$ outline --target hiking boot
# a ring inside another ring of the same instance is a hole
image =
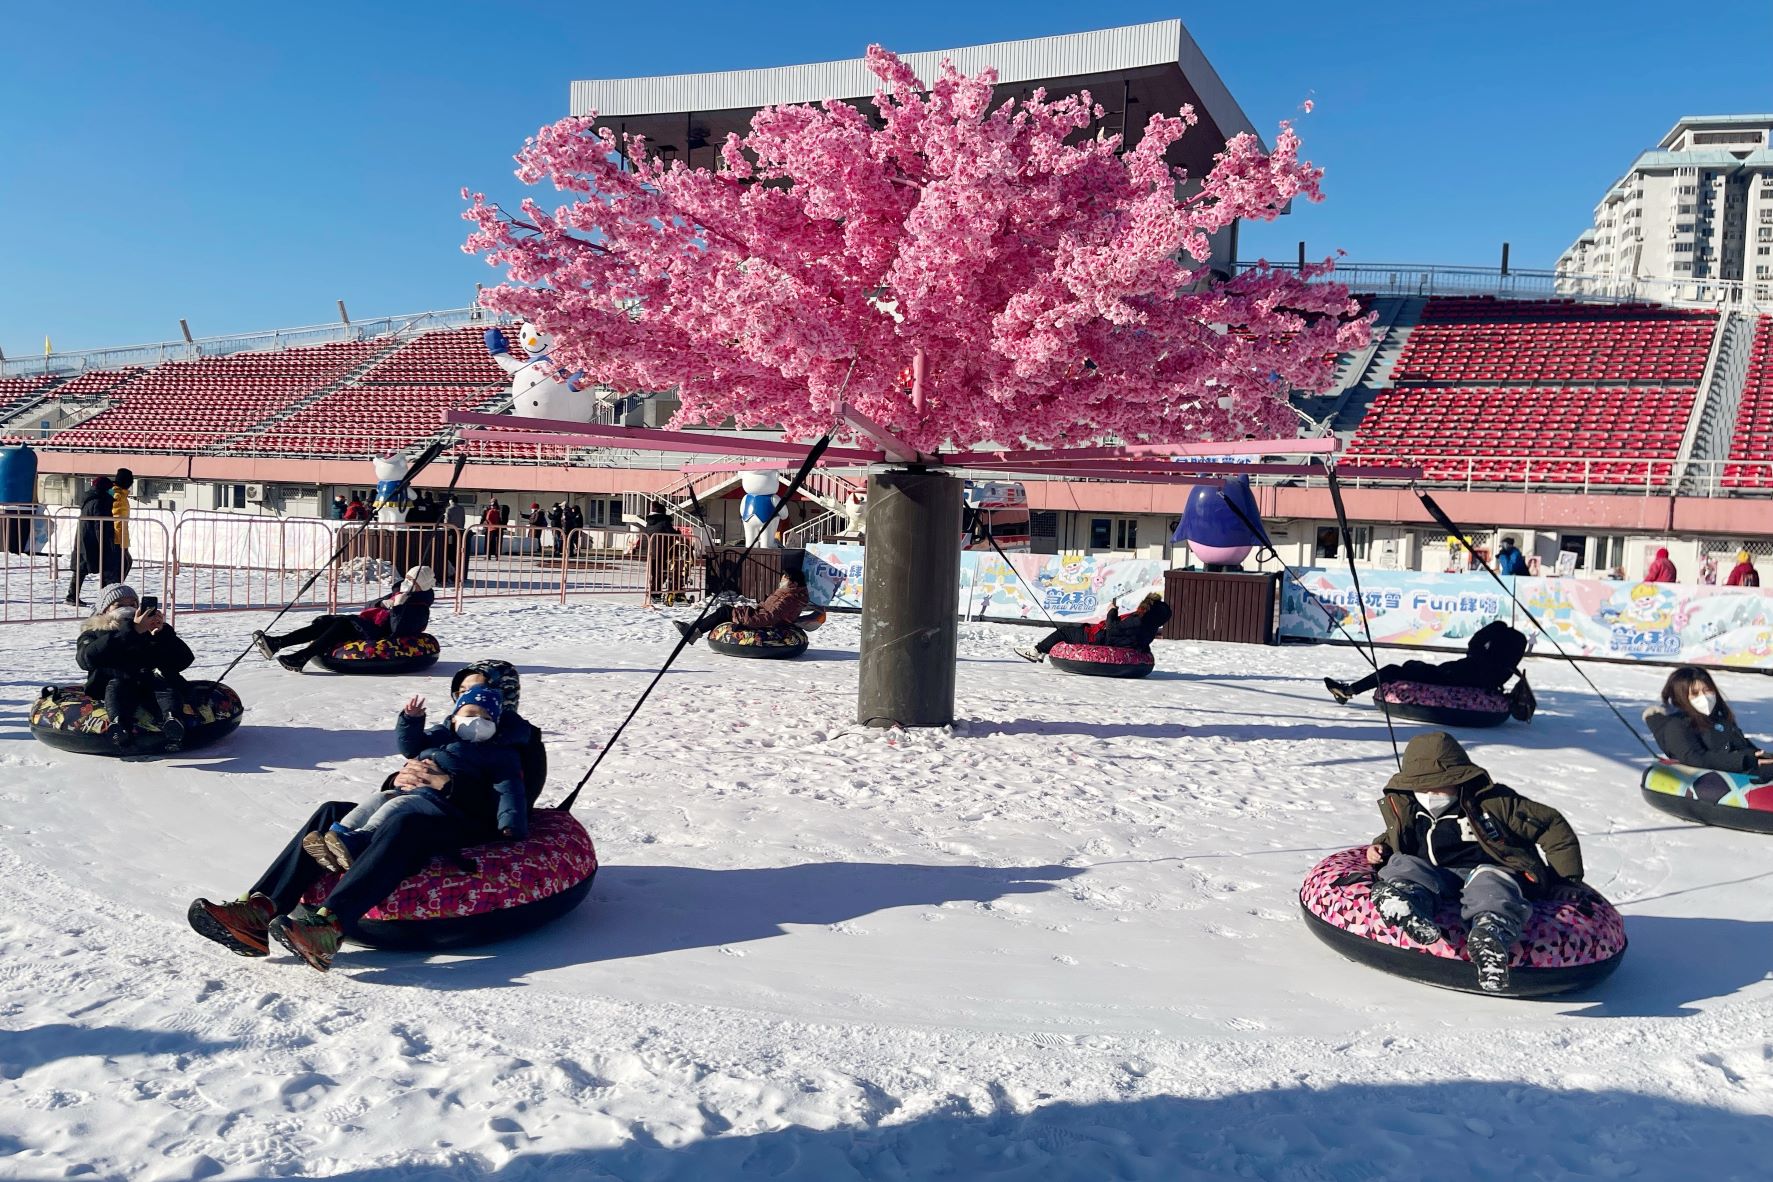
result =
[[[1015,648],[1011,651],[1021,658],[1032,663],[1043,663],[1046,654],[1031,648]]]
[[[1471,927],[1466,944],[1467,955],[1477,972],[1479,986],[1485,993],[1499,993],[1507,990],[1510,983],[1510,939],[1502,921],[1494,915],[1485,914],[1477,917]]]
[[[695,629],[693,624],[680,621],[676,621],[674,626],[687,643],[693,645],[699,637]]]
[[[284,669],[293,673],[302,673],[309,659],[305,654],[295,653],[275,657],[276,662]]]
[[[276,649],[272,644],[270,639],[264,631],[255,631],[252,635],[252,640],[259,653],[268,660],[277,660],[277,655]]]
[[[1425,947],[1433,945],[1442,939],[1444,934],[1432,919],[1432,898],[1425,889],[1417,885],[1379,879],[1371,889],[1370,896],[1375,908],[1383,919],[1402,930],[1413,942]]]
[[[305,835],[302,839],[301,844],[303,851],[329,873],[340,873],[346,868],[336,862],[331,851],[326,842],[326,834],[313,832]]]
[[[335,916],[321,914],[319,910],[306,904],[300,904],[288,914],[277,918],[270,923],[269,932],[280,944],[319,971],[326,972],[342,942],[342,926]]]
[[[69,596],[62,601],[71,607],[82,608],[87,605],[75,596]]]
[[[370,842],[364,834],[347,830],[335,824],[323,837],[325,847],[338,867],[342,870],[348,869],[357,856],[362,853]]]
[[[160,723],[160,732],[165,750],[174,751],[181,749],[186,737],[186,728],[182,721],[176,717],[169,716]]]
[[[216,904],[201,898],[192,901],[187,912],[188,923],[197,933],[222,945],[238,955],[250,957],[268,956],[267,931],[269,923],[277,909],[269,897],[256,893],[245,899]]]
[[[1349,684],[1329,677],[1324,677],[1324,685],[1332,697],[1338,704],[1346,704],[1353,695],[1352,689]]]

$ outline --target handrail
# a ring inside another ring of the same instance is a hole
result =
[[[1397,296],[1492,296],[1504,299],[1563,300],[1593,303],[1654,303],[1673,307],[1706,308],[1731,307],[1773,313],[1773,282],[1712,279],[1681,280],[1607,276],[1554,270],[1448,265],[1339,262],[1332,271],[1310,277],[1307,282],[1332,282],[1346,285],[1353,292]],[[1234,264],[1239,272],[1261,268],[1282,272],[1297,272],[1298,264],[1260,260]]]

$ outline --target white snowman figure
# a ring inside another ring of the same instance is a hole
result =
[[[518,341],[528,356],[527,361],[513,357],[505,333],[499,328],[487,329],[484,340],[494,362],[511,377],[512,413],[519,417],[561,420],[575,422],[592,422],[598,399],[578,385],[580,374],[564,375],[548,354],[552,339],[528,321],[519,328]]]
[[[748,546],[753,545],[763,548],[775,548],[779,546],[778,530],[780,523],[786,520],[786,506],[776,494],[780,481],[779,473],[774,470],[740,472],[740,482],[745,494],[741,502],[740,513]]]
[[[406,491],[400,489],[400,484],[410,470],[410,461],[404,453],[399,453],[386,458],[372,457],[377,481],[374,500],[380,506],[377,519],[384,523],[403,523],[410,504]]]

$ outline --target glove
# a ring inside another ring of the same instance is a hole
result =
[[[492,328],[487,330],[484,336],[485,345],[491,355],[505,354],[509,352],[509,347],[507,339],[501,330],[497,328]]]

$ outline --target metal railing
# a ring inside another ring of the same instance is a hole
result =
[[[147,515],[127,519],[128,545],[119,544],[115,519],[108,516],[82,518],[76,514],[49,514],[28,506],[0,505],[0,623],[59,621],[74,623],[89,616],[99,586],[126,580],[142,596],[157,596],[169,621],[177,611],[167,522]]]
[[[1715,279],[1651,279],[1563,273],[1553,270],[1432,265],[1339,263],[1333,271],[1310,281],[1343,283],[1356,293],[1406,297],[1490,296],[1506,299],[1569,299],[1581,302],[1620,303],[1654,303],[1676,307],[1709,308],[1727,307],[1773,313],[1773,281],[1751,282]],[[1272,270],[1297,272],[1297,263],[1268,262]],[[1238,271],[1257,269],[1258,261],[1236,263]]]

